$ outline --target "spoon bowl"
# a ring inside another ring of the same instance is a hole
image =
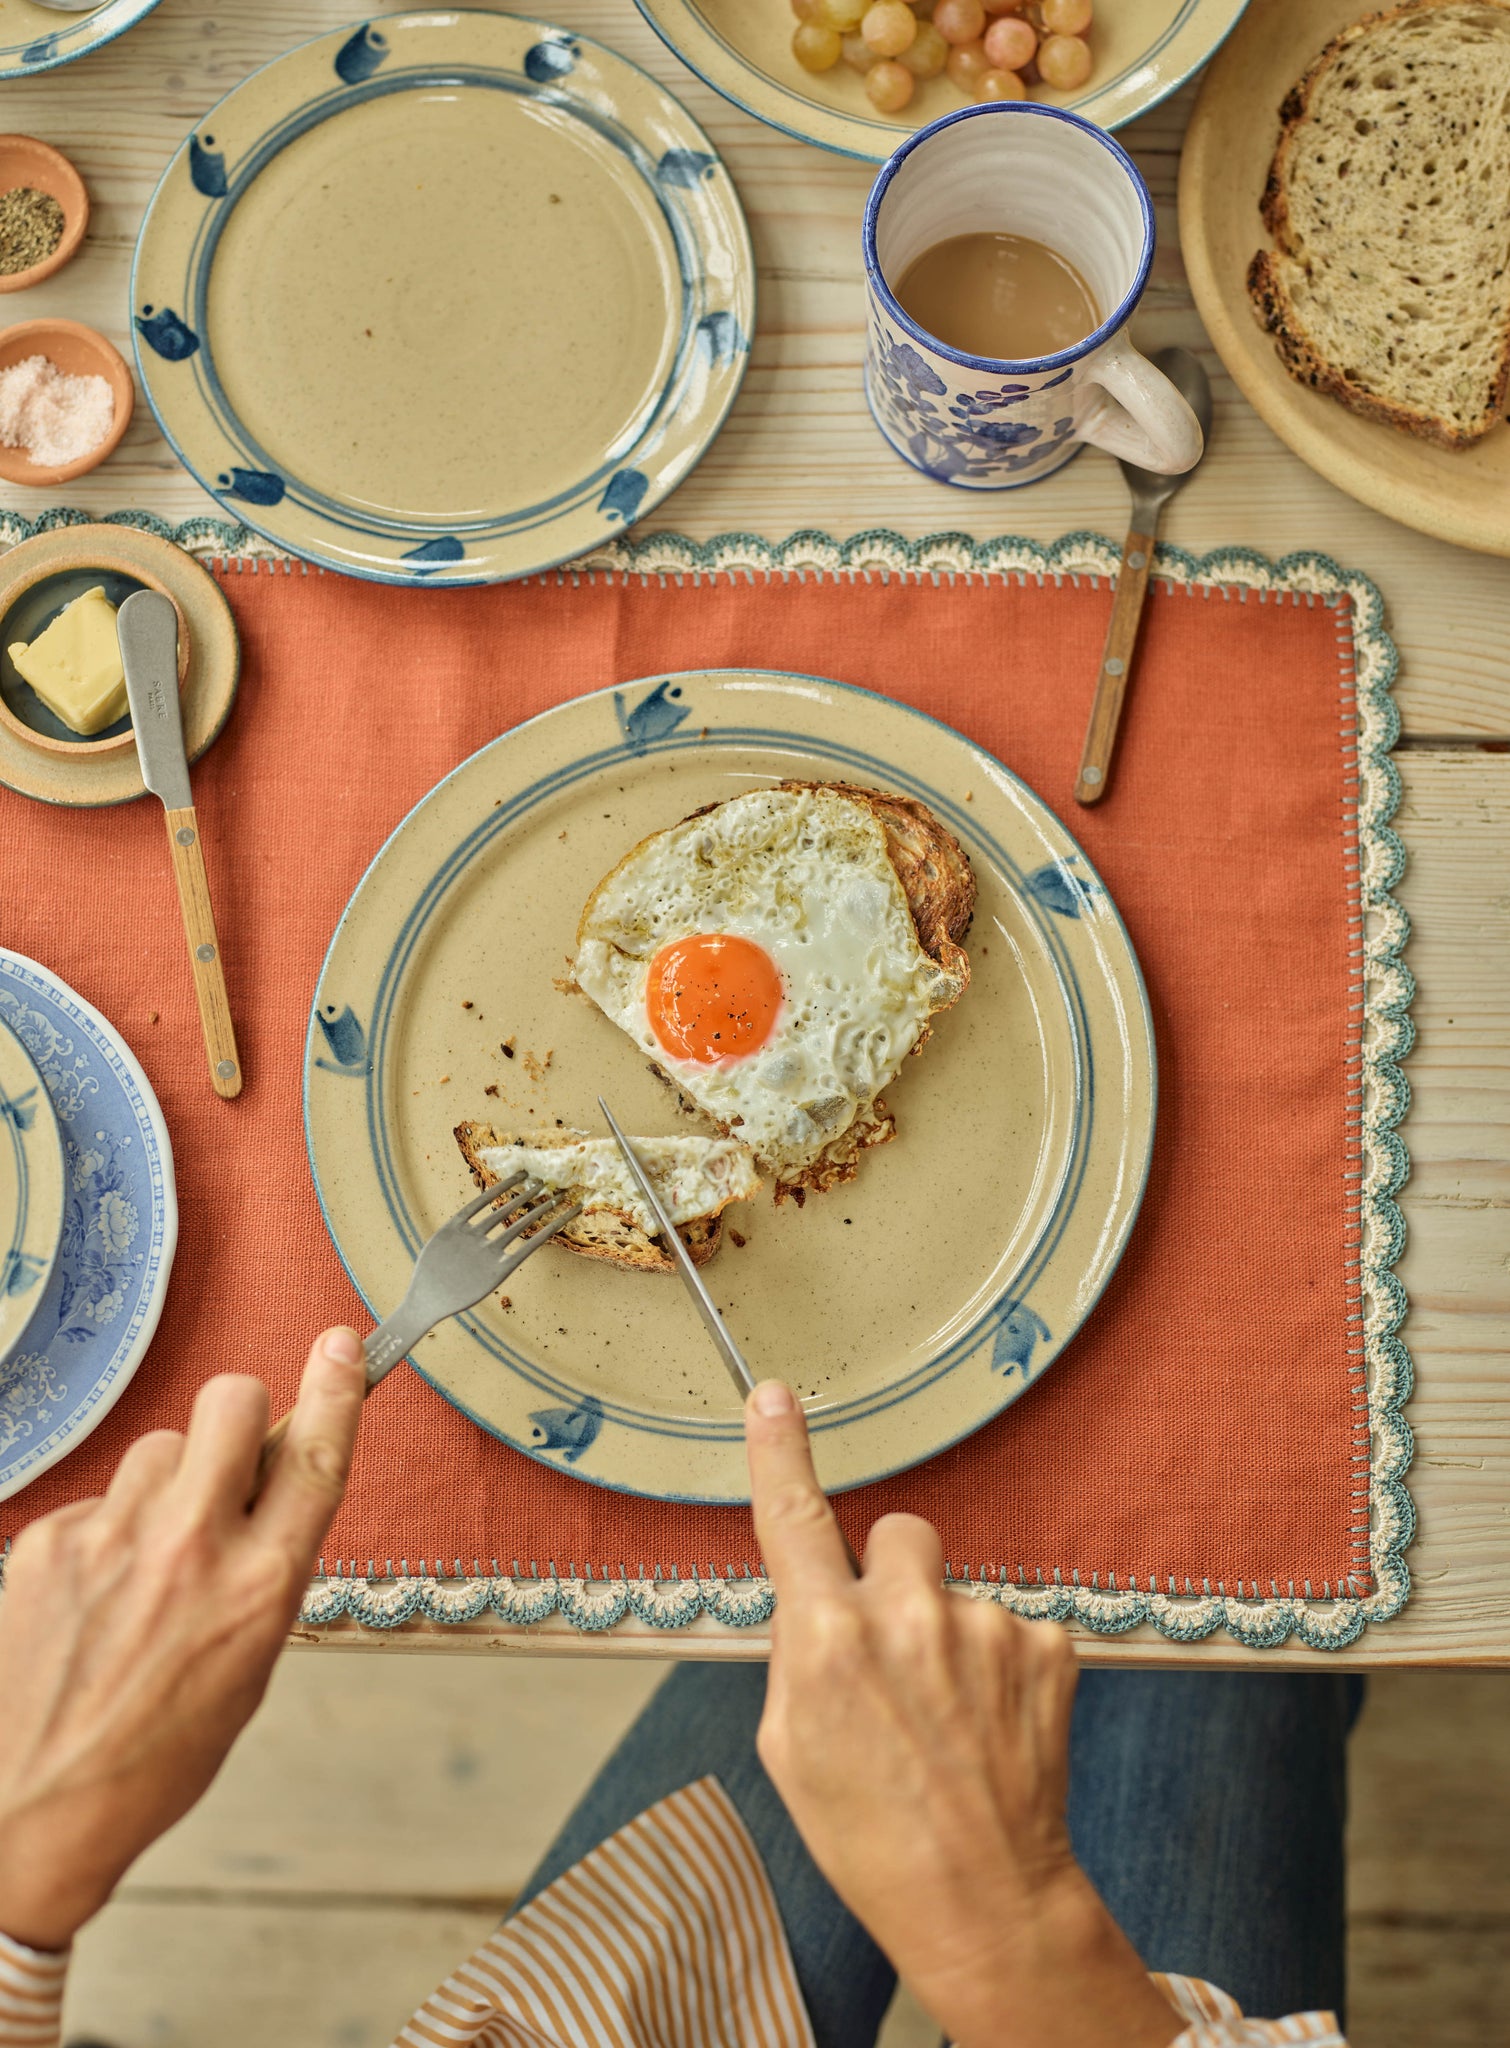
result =
[[[1200,360],[1184,347],[1170,346],[1155,353],[1149,360],[1175,385],[1195,415],[1202,430],[1203,452],[1191,469],[1175,475],[1146,469],[1119,457],[1119,465],[1134,497],[1134,527],[1148,531],[1140,514],[1144,509],[1156,516],[1176,490],[1199,468],[1208,448],[1213,415],[1213,401],[1209,378]]]

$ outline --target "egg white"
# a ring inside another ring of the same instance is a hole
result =
[[[869,806],[831,791],[753,791],[641,842],[595,891],[582,917],[574,972],[578,984],[686,1093],[777,1171],[798,1172],[846,1130],[893,1077],[937,1010],[955,998],[959,985],[921,948],[901,883],[890,861],[883,830]],[[670,1055],[652,1031],[646,1005],[647,969],[670,941],[700,932],[740,935],[763,947],[780,969],[786,995],[770,1038],[751,1055],[707,1065]]]
[[[550,1188],[573,1193],[586,1212],[613,1211],[625,1214],[648,1236],[655,1236],[658,1227],[613,1139],[565,1131],[558,1142],[538,1145],[523,1141],[478,1149],[478,1159],[500,1181],[523,1169]],[[736,1139],[689,1134],[663,1137],[635,1137],[630,1141],[675,1225],[718,1214],[731,1201],[749,1199],[762,1185],[751,1152]]]

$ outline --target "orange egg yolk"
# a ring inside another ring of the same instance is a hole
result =
[[[706,1065],[750,1055],[766,1043],[775,1025],[785,994],[777,963],[757,943],[737,935],[698,933],[673,941],[657,953],[650,964],[646,988],[646,1006],[652,1031],[663,1049],[677,1058]]]

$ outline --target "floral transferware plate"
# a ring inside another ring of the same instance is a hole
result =
[[[921,797],[968,847],[979,885],[969,992],[887,1094],[900,1135],[868,1156],[857,1181],[799,1206],[762,1196],[738,1210],[738,1233],[704,1274],[755,1370],[789,1376],[809,1404],[820,1476],[829,1488],[849,1487],[917,1463],[985,1423],[1037,1378],[1088,1315],[1123,1250],[1141,1199],[1154,1128],[1154,1045],[1140,973],[1118,913],[1067,830],[1005,767],[948,728],[880,696],[819,679],[739,670],[672,675],[582,697],[519,726],[461,765],[412,811],[376,858],[339,923],[315,996],[304,1076],[313,1177],[338,1251],[375,1316],[397,1304],[419,1245],[462,1202],[471,1184],[451,1132],[466,1117],[524,1129],[600,1128],[599,1089],[632,1131],[673,1129],[680,1112],[634,1045],[587,1002],[556,987],[588,888],[642,837],[706,803],[785,777],[857,781]],[[739,1406],[680,1287],[548,1249],[529,1262],[497,1297],[423,1339],[412,1362],[444,1395],[491,1433],[550,1464],[602,1485],[657,1497],[732,1502],[748,1498]]]
[[[903,114],[886,117],[870,106],[860,75],[841,62],[826,74],[809,74],[790,51],[794,19],[786,0],[636,0],[643,15],[689,67],[729,100],[780,131],[831,150],[879,163],[887,158],[905,134],[969,102],[946,77],[924,82]],[[1067,107],[1107,129],[1116,129],[1157,105],[1212,56],[1242,13],[1248,0],[1100,0],[1091,34],[1095,65],[1086,86],[1074,92],[1057,92],[1037,84],[1032,96]]]
[[[305,43],[246,80],[213,110],[170,163],[143,221],[131,283],[137,358],[146,392],[175,451],[213,494],[268,539],[329,568],[382,581],[472,584],[524,576],[588,550],[652,509],[693,467],[720,428],[744,374],[754,322],[754,258],[734,185],[705,135],[660,84],[588,38],[512,15],[444,10],[385,17]]]
[[[159,0],[107,0],[86,13],[71,15],[36,4],[34,0],[0,0],[0,80],[30,76],[66,64],[112,41],[152,11]]]
[[[0,1365],[20,1341],[41,1300],[56,1258],[62,1228],[64,1185],[61,1145],[51,1100],[32,1061],[19,1039],[0,1021]]]
[[[25,957],[0,948],[0,1022],[21,1041],[46,1086],[63,1140],[64,1206],[59,1258],[22,1340],[0,1366],[0,1500],[9,1498],[74,1448],[109,1412],[135,1371],[157,1326],[178,1232],[170,1142],[155,1095],[130,1050],[106,1021],[53,974]]]

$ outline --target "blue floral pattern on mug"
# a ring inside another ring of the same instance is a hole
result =
[[[1059,466],[1074,450],[1065,448],[1074,430],[1074,419],[1064,413],[1062,399],[1043,396],[1061,377],[1023,373],[1003,380],[977,369],[961,369],[949,380],[923,351],[874,311],[867,346],[866,385],[875,418],[898,452],[937,479],[986,488],[1030,479]]]

